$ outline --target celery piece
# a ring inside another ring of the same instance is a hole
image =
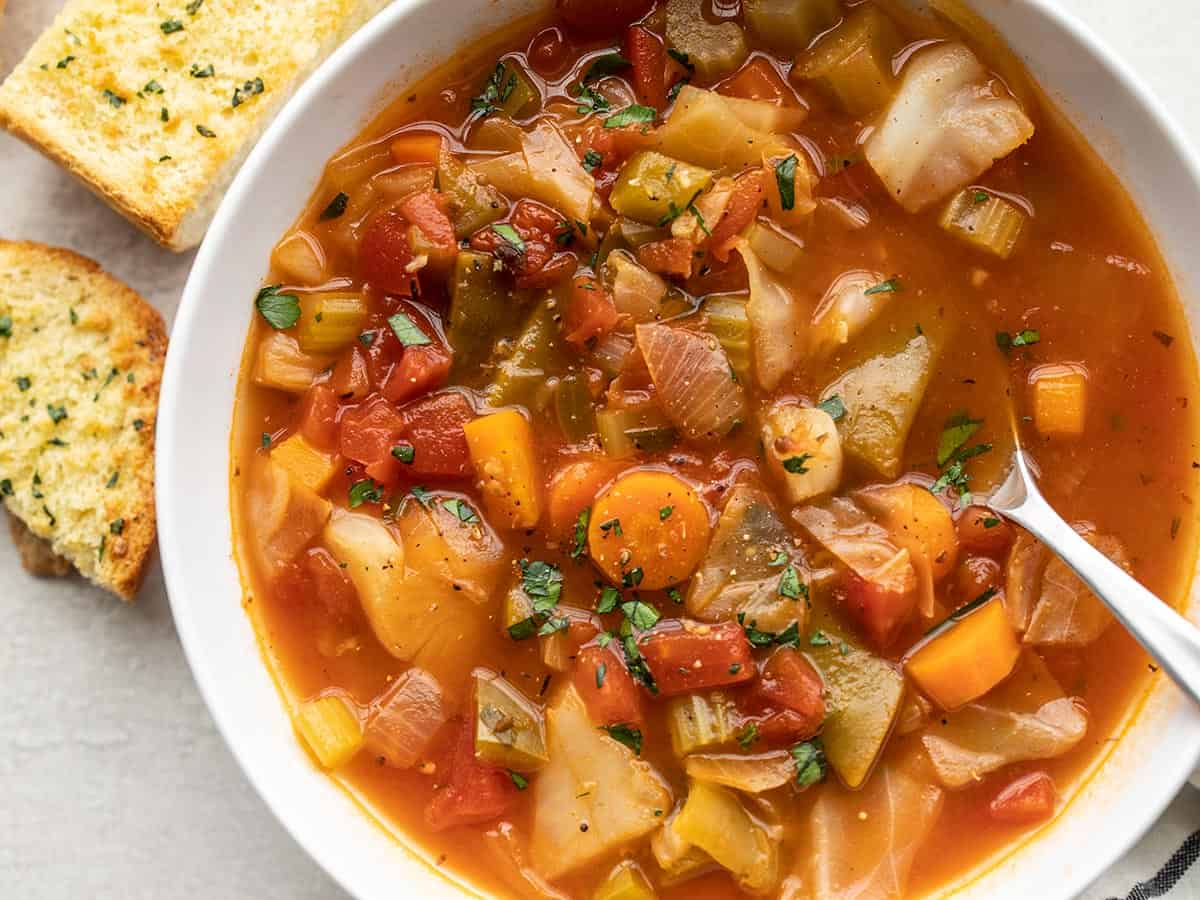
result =
[[[503,98],[498,107],[511,118],[516,118],[534,114],[540,106],[541,98],[539,91],[521,66],[512,59],[506,59],[502,64],[506,71],[502,92]]]
[[[451,295],[447,336],[454,355],[455,374],[473,374],[489,357],[495,339],[513,327],[515,314],[519,312],[520,305],[510,293],[500,275],[495,270],[493,256],[465,249],[458,254],[450,284]]]
[[[750,248],[765,266],[778,273],[785,274],[793,272],[803,259],[804,245],[800,239],[766,219],[759,219],[749,227],[746,237]]]
[[[751,338],[750,325],[746,310],[746,301],[738,297],[714,295],[704,301],[703,309],[708,331],[717,338],[725,352],[733,371],[741,382],[749,384]]]
[[[625,458],[640,452],[652,453],[665,450],[674,445],[676,437],[675,429],[657,404],[651,400],[619,408],[602,410],[596,414],[597,426],[606,455],[615,458]]]
[[[455,227],[456,237],[466,238],[479,229],[502,218],[508,210],[508,203],[500,192],[491,186],[482,184],[471,170],[443,146],[437,169],[437,182],[440,190],[449,201],[450,215]]]
[[[301,314],[296,333],[300,347],[304,352],[320,354],[335,352],[352,343],[359,335],[368,312],[365,301],[359,294],[347,293],[319,293],[303,296],[300,301]]]
[[[564,436],[570,441],[577,443],[585,440],[596,432],[596,415],[587,376],[580,374],[570,374],[560,379],[555,391],[555,399],[557,419]]]
[[[670,157],[654,151],[640,151],[630,158],[621,169],[610,196],[611,205],[619,214],[650,225],[665,225],[685,212],[695,198],[712,184],[713,175],[711,171]]]
[[[594,892],[592,900],[656,900],[657,895],[637,863],[631,860],[626,860],[616,866]]]
[[[945,208],[939,223],[943,229],[977,248],[991,253],[1003,259],[1010,257],[1022,232],[1026,218],[1025,213],[1008,201],[979,188],[967,188],[956,195]]]
[[[892,69],[892,57],[902,48],[903,42],[893,22],[873,5],[865,4],[854,9],[837,28],[823,36],[813,47],[798,59],[794,73],[805,79],[817,81],[833,94],[851,114],[862,115],[878,110],[890,101],[896,90],[896,79]]]
[[[301,703],[294,712],[295,727],[324,768],[334,769],[349,761],[362,746],[363,738],[361,725],[356,714],[340,696],[328,695]]]
[[[551,296],[536,305],[513,344],[511,352],[499,362],[493,380],[484,391],[490,406],[524,405],[532,411],[544,409],[552,399],[546,383],[548,378],[565,369],[566,359],[558,323],[560,315],[558,300]]]
[[[734,790],[700,781],[690,780],[687,799],[671,827],[681,838],[703,850],[732,874],[741,887],[752,893],[765,893],[776,884],[779,876],[779,842],[746,812]]]
[[[728,697],[719,691],[706,694],[695,693],[672,699],[668,705],[668,725],[675,754],[680,759],[695,751],[731,743],[736,737],[735,711]]]
[[[749,49],[745,34],[741,26],[731,20],[713,24],[704,14],[705,0],[668,0],[666,7],[666,39],[669,46],[685,56],[699,78],[708,81],[733,72],[748,58]]]
[[[743,14],[747,27],[756,38],[776,50],[797,53],[806,49],[813,39],[836,23],[841,15],[841,8],[838,0],[743,0]]]
[[[489,669],[477,668],[472,673],[475,696],[475,731],[474,742],[476,758],[489,764],[521,772],[537,771],[548,761],[544,720],[540,709],[504,678]]]

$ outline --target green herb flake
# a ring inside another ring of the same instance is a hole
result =
[[[106,89],[101,93],[107,103],[114,108],[120,108],[126,104],[127,99],[115,93],[111,89]]]
[[[1001,524],[1001,519],[994,517],[990,517],[982,519],[982,526],[986,529],[990,529],[996,527]]]
[[[480,523],[480,518],[470,504],[460,499],[449,499],[442,502],[443,508],[455,515],[460,522],[468,525]]]
[[[65,405],[47,405],[47,412],[53,423],[57,424],[69,416],[68,415]]]
[[[775,174],[781,205],[782,210],[792,210],[795,206],[795,181],[798,162],[798,158],[794,153],[775,164]]]
[[[0,479],[0,495],[7,496],[13,496],[14,494],[12,484],[10,479],[4,478],[6,479]]]
[[[602,590],[596,606],[597,613],[602,614],[606,614],[612,612],[617,606],[620,601],[621,595],[618,590],[610,586],[605,586]]]
[[[25,376],[18,376],[15,380],[16,385],[21,392],[27,391],[31,386],[31,379]]]
[[[603,165],[603,155],[595,150],[590,149],[584,154],[582,165],[586,172],[592,174]]]
[[[782,461],[783,468],[789,473],[802,475],[811,471],[806,467],[805,463],[812,459],[812,454],[805,453],[798,456],[790,457]]]
[[[411,465],[415,458],[415,448],[410,444],[404,443],[392,447],[391,451],[391,455],[402,463]]]
[[[795,567],[789,564],[784,569],[781,575],[778,590],[779,595],[792,600],[798,600],[807,593],[807,587],[801,583],[798,573]]]
[[[261,95],[265,90],[265,85],[261,77],[257,77],[246,81],[240,86],[235,88],[235,91],[231,100],[231,107],[236,108],[243,104],[251,97]]]
[[[197,133],[206,138],[212,139],[216,137],[216,133],[204,125],[197,123],[196,128]]]
[[[409,316],[403,313],[396,313],[388,318],[388,323],[395,335],[405,347],[428,345],[433,342],[413,321]]]
[[[831,639],[818,629],[809,637],[809,645],[813,647],[821,647],[830,646],[832,643]]]
[[[190,70],[191,77],[201,79],[214,77],[215,73],[214,66],[210,63],[202,67],[195,63],[192,63]]]
[[[657,111],[649,106],[634,104],[619,111],[608,117],[604,123],[604,128],[619,128],[632,125],[653,123],[657,116]]]
[[[534,617],[528,617],[508,627],[507,631],[511,640],[526,640],[536,635],[538,626]]]
[[[257,295],[255,303],[258,311],[273,329],[280,330],[292,327],[297,323],[300,317],[300,307],[298,297],[293,294],[280,293],[281,285],[275,284],[262,288]]]
[[[661,618],[660,614],[652,605],[640,600],[633,600],[621,604],[621,610],[633,627],[640,631],[646,631],[653,627]]]
[[[172,34],[184,30],[184,26],[181,21],[174,19],[170,19],[160,23],[160,30],[165,35]]]
[[[783,550],[776,550],[768,562],[768,565],[774,567],[782,566],[787,564],[789,557]]]
[[[524,776],[509,769],[508,774],[513,783],[519,791],[523,791],[528,788],[529,782]]]
[[[57,62],[55,67],[58,69],[66,69],[70,63],[76,60],[75,55],[68,55]]]
[[[498,62],[485,84],[481,93],[471,100],[471,111],[486,117],[497,111],[500,104],[506,101],[518,84],[516,71],[509,71],[504,62]]]
[[[894,293],[902,290],[899,278],[893,277],[864,290],[864,295],[871,295],[883,293]]]
[[[643,740],[640,730],[624,723],[605,727],[601,729],[607,732],[609,736],[633,750],[636,755],[641,755]]]
[[[106,488],[109,489],[115,488],[119,480],[120,471],[114,471],[106,483]],[[40,479],[35,474],[35,483],[40,483]]]
[[[368,478],[353,483],[349,490],[349,508],[354,509],[359,507],[366,503],[380,503],[383,499],[383,488],[373,480]]]
[[[824,780],[826,776],[826,761],[820,738],[815,738],[796,745],[790,750],[796,767],[796,785],[802,788],[807,788]]]
[[[614,518],[600,524],[600,529],[606,536],[610,531],[618,537],[622,537],[623,533],[619,518]]]
[[[538,636],[549,636],[561,631],[565,631],[570,626],[570,621],[565,617],[548,617],[537,631]]]
[[[939,467],[943,467],[955,456],[982,424],[982,420],[971,419],[966,413],[961,413],[952,417],[947,421],[939,439],[937,454],[937,462]]]
[[[410,492],[411,496],[419,502],[424,507],[429,508],[432,500],[432,493],[422,486],[418,485],[411,487]]]
[[[670,517],[673,512],[673,506],[665,506],[659,509],[659,515],[660,521],[664,521]]]
[[[187,12],[190,16],[195,16],[204,3],[204,0],[190,0],[190,1],[185,8]]]
[[[267,432],[263,432],[261,436],[261,447],[265,449],[269,448],[272,442],[272,438],[271,434]]]
[[[557,566],[541,561],[521,560],[519,564],[522,575],[522,589],[532,602],[535,613],[547,614],[557,606],[561,595],[563,578]]]
[[[345,213],[349,202],[349,195],[344,192],[339,192],[330,202],[321,213],[319,217],[319,221],[327,221],[339,218]]]
[[[632,588],[640,585],[644,577],[644,573],[642,567],[637,567],[625,573],[622,578],[623,586]]]
[[[114,535],[120,535],[123,533],[125,526],[125,522],[124,518],[117,518],[110,523],[109,528],[110,533]]]
[[[816,407],[827,413],[835,422],[840,420],[846,415],[846,408],[842,399],[839,395],[834,395],[819,403]]]
[[[591,507],[586,507],[579,514],[574,526],[573,545],[570,554],[571,558],[578,559],[585,555],[587,544],[587,534],[591,513]]]
[[[742,749],[748,750],[759,739],[759,733],[757,723],[751,722],[736,734],[737,740]]]
[[[593,59],[590,65],[582,77],[582,82],[586,83],[620,71],[631,66],[631,62],[616,51],[606,53]]]
[[[10,315],[6,314],[4,315],[0,315],[0,337],[9,338],[12,336],[13,321]]]
[[[674,587],[669,587],[666,591],[668,597],[675,605],[682,605],[684,601],[680,591]]]

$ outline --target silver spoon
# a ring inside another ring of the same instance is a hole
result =
[[[1022,449],[1016,449],[1010,474],[987,502],[988,507],[1024,528],[1051,550],[1088,586],[1159,665],[1196,703],[1200,705],[1200,630],[1143,586],[1084,539],[1050,506],[1036,486],[1034,463]]]

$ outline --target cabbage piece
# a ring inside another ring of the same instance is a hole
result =
[[[659,316],[663,299],[667,295],[668,286],[660,276],[644,268],[626,250],[616,250],[610,254],[605,264],[605,276],[611,288],[615,307],[620,314],[630,317],[634,322],[654,322]]]
[[[251,486],[246,495],[245,513],[248,527],[255,537],[254,551],[263,570],[273,575],[298,555],[324,527],[333,509],[329,502],[290,476],[286,469],[270,459],[261,459],[255,463],[258,473],[248,482]]]
[[[822,400],[839,395],[847,411],[839,423],[845,451],[889,478],[896,478],[900,471],[905,444],[931,378],[936,354],[933,346],[925,335],[917,335],[896,355],[873,357],[846,372],[822,392]]]
[[[966,45],[951,43],[934,45],[915,54],[905,66],[900,89],[865,147],[866,159],[893,195],[908,211],[915,212],[967,185],[993,164],[1028,140],[1034,132],[1034,125],[997,77],[991,75]]]
[[[810,813],[811,852],[799,860],[808,867],[812,900],[879,900],[904,896],[913,860],[935,824],[943,806],[944,792],[921,777],[919,770],[904,761],[883,766],[860,793],[823,790]]]
[[[1115,620],[1111,612],[1067,566],[1032,536],[1022,531],[1010,555],[1006,572],[1005,606],[1014,627],[1023,632],[1025,644],[1079,647],[1089,644],[1098,638]],[[1132,569],[1124,545],[1115,537],[1097,532],[1088,523],[1077,523],[1072,527],[1091,544],[1127,571]]]
[[[1087,734],[1088,711],[1080,698],[1066,697],[1040,657],[1033,651],[1025,650],[1011,676],[977,702],[931,721],[921,739],[941,783],[950,788],[959,788],[973,784],[991,772],[1016,762],[1057,757],[1071,750]]]
[[[507,194],[525,195],[548,204],[572,220],[586,222],[590,221],[596,182],[583,168],[578,158],[557,128],[548,121],[542,120],[537,123],[531,131],[522,133],[522,151],[487,158],[468,165],[470,172],[486,183]]]
[[[765,156],[786,155],[795,151],[791,144],[781,136],[756,129],[743,120],[742,115],[761,122],[766,119],[759,110],[730,102],[728,98],[711,91],[685,85],[680,91],[672,112],[657,133],[657,148],[671,156],[711,169],[733,172],[744,168],[761,166]]]
[[[717,867],[715,861],[704,851],[680,837],[672,827],[681,807],[681,803],[666,819],[652,837],[650,843],[652,853],[663,874],[662,885],[668,886],[696,876]]]
[[[895,295],[895,291],[879,290],[867,293],[885,282],[885,277],[877,272],[866,270],[851,270],[839,275],[825,293],[814,314],[809,340],[810,351],[813,355],[827,357],[846,344],[865,329],[875,319]]]
[[[746,416],[745,395],[717,338],[678,327],[662,324],[643,324],[636,327],[637,343],[655,386],[658,402],[669,419],[689,439],[712,441],[724,436]]]
[[[535,869],[551,881],[621,849],[653,831],[662,823],[662,812],[671,808],[672,797],[665,783],[649,764],[636,758],[632,750],[595,728],[575,687],[567,685],[547,711],[549,762],[533,784],[533,821],[529,846]]]
[[[687,797],[671,827],[685,841],[699,847],[730,872],[741,887],[751,893],[759,894],[769,892],[778,882],[779,852],[779,839],[777,831],[754,819],[731,789],[690,779]]]
[[[371,703],[364,732],[365,745],[372,756],[382,759],[387,765],[399,768],[409,768],[419,761],[438,730],[448,719],[447,706],[439,683],[433,675],[415,666],[400,674],[388,689]]]
[[[428,590],[427,596],[464,599],[482,606],[490,599],[504,569],[506,560],[503,544],[478,511],[474,510],[477,521],[464,522],[460,514],[462,507],[455,504],[467,501],[445,500],[435,497],[426,505],[411,497],[406,500],[396,523],[396,528],[403,541],[406,552],[406,585],[411,589]]]
[[[689,756],[684,760],[685,772],[693,779],[732,788],[747,793],[755,794],[779,788],[791,782],[796,777],[796,762],[788,750],[776,750],[753,755],[737,754],[697,754]]]
[[[750,320],[755,377],[761,387],[772,391],[785,376],[800,363],[808,314],[804,306],[776,276],[762,264],[745,239],[741,238],[734,243],[745,264],[749,278],[750,298],[746,309]]]
[[[884,749],[899,715],[904,695],[904,676],[894,664],[845,638],[834,627],[825,627],[821,631],[831,642],[823,646],[807,648],[811,659],[821,673],[826,685],[826,719],[821,732],[826,758],[831,768],[848,787],[856,789],[866,782]]]
[[[693,578],[685,601],[688,615],[709,622],[731,621],[744,612],[746,622],[754,622],[761,631],[782,632],[795,621],[803,626],[808,606],[779,594],[782,566],[770,564],[781,552],[792,558],[792,535],[776,513],[766,492],[742,483],[733,487],[729,492],[703,562]],[[803,581],[807,581],[807,567],[798,561],[792,561]]]
[[[909,593],[916,589],[917,584],[915,571],[909,561],[908,551],[897,547],[884,527],[877,523],[851,500],[838,496],[821,505],[809,505],[793,510],[793,517],[811,536],[857,575],[867,581],[879,581],[885,578],[888,589],[900,593]],[[897,559],[901,554],[905,556],[902,564]]]

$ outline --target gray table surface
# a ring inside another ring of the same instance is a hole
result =
[[[299,849],[257,798],[220,740],[196,690],[179,645],[156,563],[137,604],[129,607],[76,579],[59,582],[30,579],[22,570],[8,541],[0,537],[0,870],[0,896],[8,898],[339,898],[344,894]],[[154,303],[170,322],[191,263],[191,255],[176,256],[152,244],[53,165],[6,135],[0,135],[0,237],[32,239],[69,247],[95,259]],[[1191,0],[1132,3],[1127,0],[1063,0],[1136,68],[1200,146],[1200,16]],[[1185,788],[1153,836],[1088,896],[1124,893],[1130,880],[1147,877],[1186,834],[1200,826],[1200,793]],[[0,27],[0,76],[6,75],[62,5],[58,0],[10,0]],[[1187,896],[1200,896],[1200,882],[1187,888]]]

